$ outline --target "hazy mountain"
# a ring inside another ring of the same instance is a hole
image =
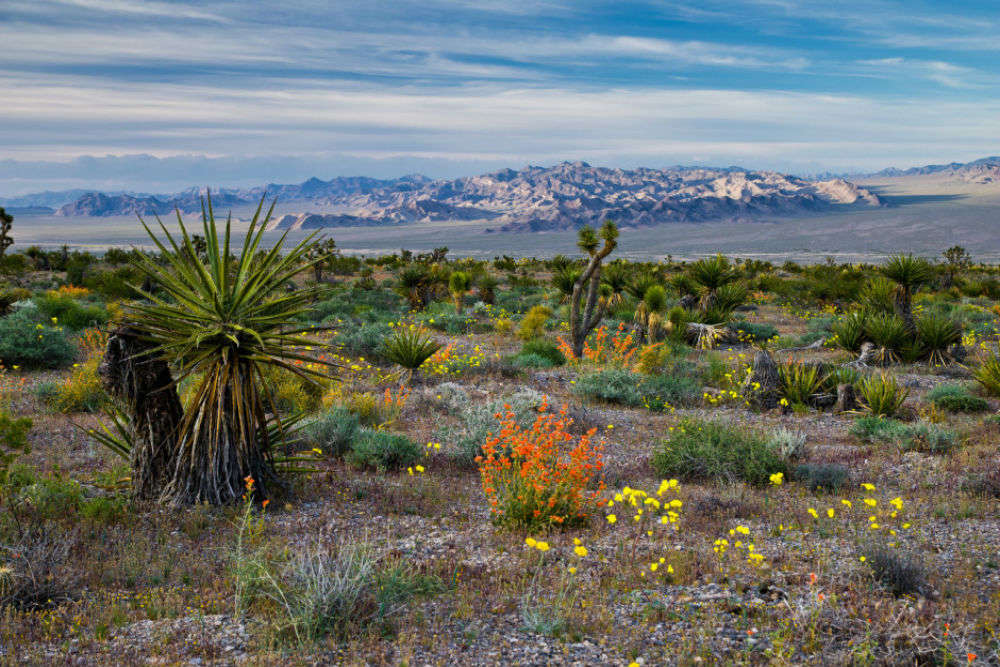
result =
[[[948,164],[930,165],[905,169],[889,168],[867,176],[871,177],[884,177],[937,176],[978,184],[989,184],[1000,183],[1000,156],[992,156],[965,163],[952,162]]]

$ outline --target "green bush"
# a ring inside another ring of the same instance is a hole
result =
[[[834,338],[834,342],[841,348],[851,352],[858,352],[866,338],[866,315],[861,312],[851,312],[830,325],[830,330]]]
[[[371,323],[358,326],[345,325],[338,329],[333,342],[341,352],[348,355],[376,358],[381,354],[383,341],[392,333],[392,328],[384,323]]]
[[[523,428],[529,428],[538,416],[538,409],[545,400],[544,395],[532,389],[523,389],[510,395],[498,398],[485,404],[473,402],[461,386],[450,383],[440,384],[437,390],[447,412],[458,415],[460,427],[441,427],[434,436],[441,441],[454,443],[457,449],[456,458],[463,464],[473,464],[476,457],[482,454],[482,446],[491,433],[495,433],[498,427],[497,413],[513,412],[515,421]]]
[[[944,364],[948,359],[948,349],[955,344],[960,342],[962,338],[962,330],[958,323],[948,318],[925,315],[916,320],[917,340],[922,356],[927,356],[931,363]]]
[[[27,440],[27,436],[33,424],[29,418],[13,418],[0,408],[0,497],[4,496],[3,489],[7,484],[9,472],[16,459],[22,455],[31,451]]]
[[[953,431],[925,423],[906,424],[890,418],[882,418],[874,416],[867,416],[857,419],[850,432],[863,441],[874,444],[886,444],[893,445],[904,451],[918,451],[935,454],[947,453],[957,445],[957,436]]]
[[[521,368],[551,368],[555,366],[550,359],[534,353],[523,353],[523,352],[510,358],[510,362],[515,366]]]
[[[793,471],[793,479],[804,486],[813,491],[823,491],[831,493],[839,493],[842,488],[846,487],[849,481],[849,473],[847,468],[841,464],[828,463],[810,464],[799,464]]]
[[[325,455],[333,457],[339,457],[344,455],[349,451],[361,428],[359,417],[344,407],[336,406],[319,415],[317,419],[304,426],[302,432],[310,446],[320,450]]]
[[[771,475],[779,472],[788,474],[788,464],[775,450],[762,435],[745,429],[735,428],[719,422],[686,419],[675,427],[670,438],[665,441],[653,457],[653,466],[659,476],[666,478],[674,477],[690,480],[720,480],[730,482],[739,480],[757,486],[763,486],[769,483]]]
[[[36,296],[34,300],[39,312],[47,319],[55,319],[57,323],[74,330],[78,330],[107,323],[109,316],[107,310],[101,305],[82,303],[68,296],[49,293],[44,295]]]
[[[926,396],[926,400],[941,409],[951,412],[981,412],[990,408],[986,400],[971,393],[966,386],[957,384],[942,384],[934,387]]]
[[[383,341],[381,354],[389,361],[410,370],[416,370],[429,358],[440,349],[441,345],[435,341],[421,329],[412,326],[397,328],[393,335]]]
[[[736,332],[740,339],[757,342],[769,340],[778,335],[778,331],[775,326],[767,323],[762,323],[743,321],[739,321],[730,324],[730,329]]]
[[[46,399],[47,404],[55,410],[62,413],[97,412],[108,406],[109,398],[102,385],[98,372],[99,358],[94,358],[84,363],[76,365],[69,377],[57,384],[54,393]],[[40,387],[40,397],[48,391]]]
[[[556,344],[548,340],[542,339],[535,339],[525,342],[518,356],[527,355],[535,355],[548,359],[550,366],[563,366],[566,362],[565,357]]]
[[[791,361],[778,366],[782,394],[791,404],[808,405],[812,399],[813,395],[820,392],[824,384],[825,378],[818,365]]]
[[[643,405],[653,410],[664,410],[668,405],[687,404],[691,403],[697,398],[700,386],[693,373],[693,368],[689,364],[678,362],[669,374],[645,375],[621,369],[607,369],[579,378],[573,390],[580,395],[592,399],[629,406]]]
[[[385,431],[364,428],[360,430],[347,455],[347,459],[353,466],[374,468],[383,471],[394,471],[410,466],[419,461],[423,453],[420,447],[406,436]]]
[[[72,363],[76,355],[76,350],[63,327],[39,323],[25,313],[16,313],[0,319],[0,359],[6,367],[17,366],[28,368],[59,368],[67,366]]]

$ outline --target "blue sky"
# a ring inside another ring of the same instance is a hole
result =
[[[607,165],[736,164],[801,172],[858,170],[972,159],[1000,152],[1000,6],[995,2],[934,2],[919,0],[692,0],[652,2],[591,2],[587,0],[321,2],[316,0],[185,2],[162,0],[5,0],[0,6],[0,84],[7,93],[0,111],[0,194],[69,186],[166,190],[196,183],[231,185],[353,174],[391,176],[419,170],[433,176],[452,176],[503,167],[581,159]]]

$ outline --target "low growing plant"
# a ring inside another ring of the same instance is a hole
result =
[[[658,475],[665,478],[673,477],[690,480],[743,481],[756,486],[766,486],[774,473],[788,474],[788,464],[766,437],[748,430],[732,427],[720,422],[685,419],[673,429],[671,435],[654,454],[653,466]]]
[[[872,375],[860,381],[858,385],[858,393],[865,406],[873,415],[891,417],[897,414],[909,394],[909,390],[899,384],[895,377],[883,373],[883,374]]]
[[[386,431],[364,428],[359,431],[346,458],[351,464],[360,467],[374,468],[380,471],[396,471],[412,465],[418,461],[423,453],[422,449],[414,442],[404,435],[393,433]]]
[[[989,403],[981,397],[973,395],[966,386],[958,384],[942,384],[934,387],[926,396],[926,400],[938,408],[951,412],[981,412],[989,409]]]

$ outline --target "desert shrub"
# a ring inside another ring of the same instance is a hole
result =
[[[846,315],[829,326],[835,342],[842,349],[853,352],[859,351],[866,338],[866,314],[856,311]]]
[[[587,524],[591,515],[602,503],[603,482],[598,481],[603,462],[601,446],[592,443],[593,429],[571,446],[572,436],[567,432],[572,420],[567,417],[565,408],[558,414],[548,412],[543,405],[530,428],[523,428],[510,410],[501,416],[495,428],[499,435],[487,439],[482,448],[484,453],[477,459],[484,491],[490,506],[492,520],[498,525],[530,532],[552,528],[566,528]]]
[[[778,331],[776,327],[768,323],[762,323],[743,321],[739,321],[730,324],[730,328],[738,335],[741,340],[747,340],[757,342],[769,340],[778,335]]]
[[[989,405],[987,401],[980,397],[973,395],[966,386],[957,384],[942,384],[934,387],[926,396],[926,400],[937,407],[950,412],[980,412],[989,409]]]
[[[400,388],[395,394],[390,387],[380,394],[373,392],[350,392],[345,395],[333,391],[324,398],[324,405],[331,406],[339,404],[358,417],[363,426],[379,429],[391,426],[400,415],[409,395],[408,390]]]
[[[782,458],[786,460],[794,460],[799,458],[805,453],[806,434],[800,431],[796,431],[783,427],[779,427],[769,432],[768,441],[771,446],[778,454]]]
[[[339,329],[333,343],[342,354],[369,357],[378,357],[382,350],[383,341],[392,333],[392,329],[385,323],[371,323],[358,326],[344,326]]]
[[[351,449],[346,458],[352,464],[359,467],[368,467],[377,469],[381,471],[396,471],[416,463],[423,453],[420,447],[406,436],[385,431],[362,428],[351,445]]]
[[[520,368],[553,368],[552,360],[537,354],[527,354],[521,353],[510,358],[511,363]]]
[[[60,368],[70,365],[76,355],[76,350],[64,329],[60,326],[54,326],[36,322],[28,315],[21,313],[15,313],[0,319],[0,360],[8,367],[17,365],[27,368]]]
[[[974,370],[973,377],[985,393],[991,396],[1000,396],[1000,355],[996,354],[991,354]]]
[[[732,482],[739,480],[759,487],[769,483],[771,474],[788,472],[788,464],[765,438],[759,434],[745,429],[735,428],[719,422],[686,419],[676,426],[669,437],[654,454],[653,466],[659,476],[666,478],[675,477],[690,480],[719,480]]]
[[[103,307],[95,304],[87,304],[81,303],[69,295],[54,290],[33,298],[40,313],[48,319],[74,330],[79,330],[87,327],[105,324],[109,319],[107,310]]]
[[[909,390],[899,384],[895,377],[887,374],[876,374],[863,379],[858,383],[858,393],[866,408],[874,415],[892,417],[898,412],[909,394]]]
[[[11,607],[20,611],[31,611],[53,607],[75,596],[79,583],[66,566],[76,540],[66,539],[66,535],[43,526],[24,531],[16,544],[9,546],[0,545],[0,608]]]
[[[538,415],[538,409],[545,403],[545,397],[540,393],[531,389],[523,389],[510,395],[498,398],[483,405],[470,401],[468,395],[459,385],[445,386],[452,383],[446,383],[437,387],[443,403],[450,412],[458,414],[460,426],[456,428],[446,427],[437,430],[436,437],[441,440],[455,443],[457,451],[457,457],[462,463],[472,464],[476,458],[482,454],[482,445],[497,428],[497,415],[513,414],[515,421],[523,428],[529,427]]]
[[[929,585],[925,568],[914,554],[878,543],[873,543],[860,550],[865,563],[870,569],[874,579],[896,596],[919,595],[927,592]]]
[[[874,416],[867,416],[857,419],[850,432],[864,442],[894,445],[903,451],[918,451],[934,454],[945,454],[957,445],[957,436],[953,431],[931,424],[920,422],[913,424],[906,424],[893,419]]]
[[[566,364],[566,358],[557,345],[551,341],[542,339],[533,339],[525,342],[519,354],[520,355],[536,355],[547,359],[550,366],[560,366]]]
[[[19,457],[31,451],[27,439],[27,435],[33,424],[29,418],[13,418],[0,408],[0,501],[4,499],[4,490],[8,483],[10,469]]]
[[[819,392],[823,386],[825,378],[819,367],[814,364],[807,364],[800,362],[788,362],[778,366],[782,394],[791,404],[809,405],[813,395]]]
[[[319,379],[303,378],[282,370],[270,369],[264,373],[266,391],[269,397],[269,403],[268,407],[282,413],[308,413],[316,411],[321,405],[328,383]]]
[[[518,337],[525,341],[542,336],[545,325],[552,316],[552,310],[546,306],[542,305],[536,305],[530,309],[521,322],[518,329]]]
[[[400,327],[396,329],[392,336],[385,339],[382,346],[382,356],[389,361],[410,370],[415,370],[441,348],[440,344],[435,341],[421,329],[411,325],[410,327]]]
[[[669,405],[692,403],[697,397],[700,386],[694,375],[693,368],[690,364],[677,362],[670,373],[645,376],[641,374],[622,369],[608,369],[580,377],[573,390],[580,395],[595,400],[600,400],[630,406],[644,405],[654,410],[663,410]]]
[[[0,316],[6,315],[15,303],[31,298],[31,294],[30,290],[24,288],[10,287],[0,287]]]
[[[305,425],[302,430],[307,442],[310,446],[320,450],[325,456],[339,457],[345,455],[350,449],[361,428],[360,418],[346,408],[340,406],[336,406],[323,412],[313,421]]]
[[[100,362],[100,358],[93,358],[75,367],[69,377],[57,385],[55,390],[47,402],[54,409],[63,413],[94,412],[101,410],[107,406],[109,399],[102,385],[97,370]]]
[[[849,483],[849,471],[844,465],[830,463],[823,463],[815,464],[806,463],[796,466],[793,472],[793,479],[807,488],[814,491],[820,490],[832,493],[838,493]]]

